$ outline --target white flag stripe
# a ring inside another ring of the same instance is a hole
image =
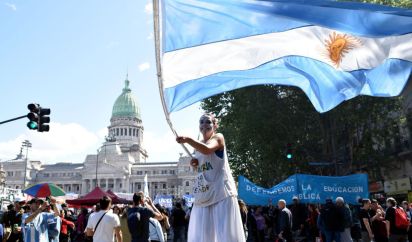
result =
[[[343,71],[350,71],[362,69],[371,69],[383,63],[385,59],[391,58],[412,61],[412,33],[406,35],[377,38],[369,38],[353,36],[349,37],[356,46],[347,52],[338,66],[330,59],[326,44],[332,34],[343,34],[331,29],[315,26],[309,26],[295,29],[283,32],[272,33],[219,42],[164,53],[162,62],[163,70],[164,88],[173,87],[183,82],[200,78],[225,71],[244,70],[252,69],[270,61],[287,56],[300,56],[307,57],[321,61]]]
[[[143,190],[145,197],[149,197],[150,196],[149,194],[148,183],[148,179],[147,174],[145,174],[144,181],[144,192]]]

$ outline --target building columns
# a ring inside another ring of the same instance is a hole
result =
[[[87,189],[87,180],[82,180],[82,182],[80,192],[81,194],[85,194]]]
[[[123,188],[126,192],[130,192],[130,179],[128,176],[124,181],[124,186],[123,184],[124,188]]]

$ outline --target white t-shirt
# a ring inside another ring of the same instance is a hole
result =
[[[109,212],[103,211],[99,211],[89,218],[87,225],[87,228],[94,230],[98,222],[103,215],[105,213],[106,213],[102,219],[98,226],[96,231],[94,231],[93,239],[94,241],[105,242],[113,242],[114,240],[114,230],[116,227],[120,227],[120,221],[118,215],[113,213],[111,209]]]
[[[229,165],[225,147],[224,151],[217,151],[209,155],[202,154],[201,152],[195,151],[195,157],[199,160],[198,169],[198,174],[194,182],[193,192],[195,199],[194,203],[196,206],[205,207],[217,203],[230,196],[237,196],[236,186]]]

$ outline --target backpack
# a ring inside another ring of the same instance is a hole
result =
[[[137,235],[142,234],[144,230],[144,224],[143,219],[140,212],[142,211],[138,210],[134,210],[130,209],[129,212],[130,210],[132,211],[128,213],[128,227],[131,234],[136,236]]]
[[[407,217],[407,215],[405,211],[401,208],[400,207],[396,207],[395,210],[395,224],[396,228],[401,229],[408,229],[410,223]]]

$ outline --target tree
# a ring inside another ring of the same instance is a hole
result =
[[[242,174],[259,179],[259,183],[267,185],[273,183],[273,176],[278,181],[284,179],[287,175],[295,171],[293,163],[287,161],[285,154],[287,142],[296,146],[306,141],[303,134],[317,128],[316,121],[319,115],[315,112],[305,96],[296,89],[289,89],[281,87],[265,86],[254,86],[229,92],[209,99],[203,102],[202,106],[204,110],[218,114],[221,120],[220,129],[225,135],[232,167],[236,174]],[[293,162],[301,162],[300,154],[294,154]],[[306,119],[305,123],[299,122],[299,120]]]

